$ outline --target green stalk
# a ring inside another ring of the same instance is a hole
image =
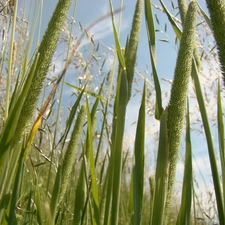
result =
[[[225,148],[224,137],[225,137],[224,133],[224,129],[223,112],[222,101],[221,97],[220,82],[218,78],[218,88],[217,105],[217,114],[218,132],[219,149],[220,151],[220,160],[222,175],[222,179],[223,197],[223,204],[225,208]]]
[[[206,1],[209,11],[211,18],[211,23],[213,32],[217,45],[218,49],[219,59],[221,66],[223,78],[224,85],[225,83],[225,40],[224,42],[225,36],[225,1],[223,0],[206,0]]]
[[[168,115],[167,119],[169,152],[169,159],[170,163],[169,170],[168,191],[166,207],[166,211],[165,224],[167,223],[167,218],[169,211],[170,200],[172,195],[172,191],[175,177],[178,154],[179,149],[181,140],[183,124],[184,116],[186,105],[188,86],[191,73],[192,64],[192,60],[195,43],[195,31],[197,12],[197,6],[196,2],[192,1],[188,8],[184,25],[184,28],[180,44],[180,48],[178,54],[175,71],[173,85],[172,83],[171,95],[168,107]]]

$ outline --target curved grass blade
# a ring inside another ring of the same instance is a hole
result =
[[[176,35],[179,40],[181,39],[182,33],[182,32],[174,20],[172,15],[166,7],[163,1],[161,0],[160,1],[160,2],[169,20]]]
[[[110,7],[111,13],[112,23],[114,36],[116,47],[117,55],[120,63],[120,67],[121,66],[124,71],[126,67],[125,61],[122,50],[121,49],[121,48],[118,36],[115,25],[114,20],[114,15],[113,8],[111,0],[109,0]]]
[[[207,15],[207,14],[202,8],[199,4],[200,3],[197,3],[202,15],[203,15],[204,18],[210,29],[212,30],[212,26],[210,17]]]
[[[87,94],[94,97],[104,101],[108,100],[99,94],[97,94],[93,92],[88,91],[84,89],[71,84],[66,82],[63,82],[70,87],[79,91],[82,91]]]

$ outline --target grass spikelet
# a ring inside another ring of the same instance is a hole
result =
[[[225,1],[223,0],[216,0],[218,1],[210,0],[206,0],[206,1],[209,11],[211,18],[211,22],[212,28],[217,45],[218,49],[219,58],[221,66],[223,78],[224,85],[225,83],[225,44],[224,40],[225,36]]]
[[[186,0],[178,0],[178,4],[181,20],[184,25],[184,23],[187,11],[187,4]]]
[[[131,31],[130,36],[128,40],[127,47],[125,53],[125,61],[127,74],[128,86],[128,102],[131,96],[132,86],[134,74],[134,71],[136,59],[137,50],[139,38],[140,29],[142,17],[142,0],[138,0],[136,4],[135,12],[134,13]]]
[[[64,157],[62,165],[61,181],[60,194],[59,199],[60,201],[63,197],[68,185],[69,179],[70,181],[70,176],[72,169],[72,167],[75,161],[76,149],[77,151],[78,143],[79,141],[82,133],[82,129],[86,113],[85,107],[84,104],[81,108],[81,109],[77,118],[77,120],[72,133],[68,147]]]
[[[169,174],[168,195],[167,204],[169,204],[171,194],[175,176],[177,158],[182,134],[183,123],[185,110],[186,106],[188,85],[191,72],[192,64],[192,60],[195,43],[194,38],[195,33],[197,5],[193,0],[189,5],[184,25],[184,28],[181,40],[180,47],[178,54],[175,71],[173,85],[172,83],[171,95],[168,107],[168,114],[167,123],[168,131],[169,153],[169,157],[170,163]]]
[[[41,43],[38,49],[39,57],[36,68],[32,83],[27,96],[23,107],[21,113],[19,121],[15,135],[16,138],[21,136],[29,122],[34,110],[37,103],[38,97],[42,89],[43,83],[44,80],[51,61],[52,56],[55,50],[60,32],[65,19],[69,8],[71,4],[72,0],[59,0],[55,10],[49,22],[48,27],[44,35]],[[32,72],[33,64],[30,71]],[[28,74],[28,78],[29,76],[31,74]]]
[[[187,4],[186,0],[178,0],[178,5],[181,19],[182,23],[183,24],[184,24],[187,11]],[[200,58],[198,50],[197,45],[195,45],[194,52],[194,56],[198,70],[202,69],[201,68],[201,65]]]

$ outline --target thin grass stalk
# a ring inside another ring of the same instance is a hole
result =
[[[92,137],[94,128],[93,130],[94,125],[91,125],[94,123],[96,112],[97,106],[99,102],[97,98],[96,101],[93,107],[91,115],[89,111],[88,101],[86,98],[86,106],[88,121],[88,135],[87,133],[88,139],[89,157],[90,170],[91,180],[90,187],[92,191],[93,206],[94,212],[94,220],[96,225],[100,225],[100,219],[99,204],[99,200],[97,184],[96,169],[95,167],[93,145]]]
[[[218,49],[219,59],[222,71],[223,81],[225,85],[225,44],[224,40],[225,36],[225,1],[223,0],[216,0],[218,1],[210,0],[206,0],[207,6],[208,7],[211,18],[212,32],[213,30],[214,37],[216,41]]]
[[[225,209],[225,154],[224,133],[224,126],[223,115],[222,102],[220,85],[220,81],[218,78],[218,86],[217,103],[217,114],[218,132],[219,149],[220,155],[220,161],[222,176],[222,181],[223,195],[223,199],[224,207]]]
[[[168,115],[167,120],[169,152],[169,163],[170,161],[169,169],[168,192],[166,206],[166,215],[164,223],[167,224],[167,218],[169,211],[170,200],[172,195],[173,186],[175,177],[176,167],[179,149],[181,140],[183,124],[185,110],[186,106],[187,94],[188,86],[190,78],[192,65],[192,60],[195,43],[195,31],[197,12],[197,6],[196,2],[192,1],[189,5],[186,17],[182,36],[180,44],[180,48],[178,54],[174,76],[174,80],[172,85],[170,101],[168,107]]]
[[[131,29],[130,36],[129,36],[125,51],[125,60],[127,76],[128,84],[128,101],[130,100],[132,91],[132,87],[134,75],[134,71],[136,60],[137,51],[139,40],[140,29],[142,18],[142,0],[137,0],[133,17],[132,27]]]
[[[8,117],[8,114],[10,102],[10,98],[11,82],[13,60],[14,44],[14,40],[16,24],[17,12],[18,0],[14,1],[14,8],[12,22],[11,30],[10,45],[10,49],[8,63],[8,71],[6,87],[6,93],[5,98],[6,96],[5,103],[5,112],[4,119],[5,121]]]

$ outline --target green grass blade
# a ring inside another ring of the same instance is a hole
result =
[[[215,150],[213,142],[213,138],[210,127],[209,123],[208,116],[206,109],[205,102],[202,91],[199,78],[198,75],[197,69],[194,61],[193,60],[192,73],[192,78],[194,82],[195,90],[198,103],[199,106],[202,119],[206,137],[208,147],[208,151],[211,168],[212,173],[215,192],[216,197],[218,214],[219,218],[220,224],[224,224],[225,222],[224,210],[222,194],[220,184],[219,174],[218,170],[218,166],[217,164]]]
[[[123,68],[121,69],[125,69],[126,68],[125,61],[122,50],[121,49],[118,35],[116,29],[114,21],[114,15],[113,8],[111,0],[109,0],[110,7],[111,13],[112,23],[114,36],[116,47],[116,49],[118,57],[120,64],[120,66]]]
[[[61,173],[62,167],[60,164],[57,169],[56,177],[55,179],[54,186],[52,192],[51,200],[50,204],[50,208],[48,214],[48,218],[47,218],[49,225],[53,225],[54,223],[57,209],[58,199],[59,201],[59,196],[61,181]]]
[[[158,120],[159,120],[163,111],[162,104],[161,89],[156,68],[156,46],[155,48],[156,43],[155,30],[153,15],[152,11],[151,2],[150,0],[145,0],[145,13],[146,27],[148,38],[149,47],[151,62],[153,74],[154,81],[156,94],[155,114],[155,118]]]
[[[220,81],[218,78],[218,89],[217,106],[217,114],[218,132],[219,149],[220,155],[220,162],[222,174],[222,182],[223,194],[223,198],[224,208],[225,206],[225,154],[224,133],[224,129],[223,112],[222,105],[221,92],[220,85]]]
[[[198,2],[198,6],[201,12],[201,13],[203,16],[210,29],[212,29],[212,26],[210,17],[208,15],[202,8],[199,4]]]
[[[80,225],[83,217],[83,215],[85,215],[84,209],[87,196],[86,175],[87,177],[86,170],[87,165],[86,161],[86,157],[84,156],[83,155],[82,163],[79,175],[77,187],[75,195],[74,208],[73,225]]]
[[[127,78],[126,71],[122,70],[118,80],[117,86],[117,90],[114,108],[113,124],[112,139],[112,145],[111,150],[113,157],[114,161],[113,174],[113,186],[112,207],[111,224],[113,225],[117,225],[118,221],[120,192],[121,181],[122,167],[122,149],[124,130],[125,122],[126,108],[128,96],[127,87]]]
[[[88,122],[88,137],[89,157],[90,164],[91,182],[91,186],[93,199],[94,215],[95,223],[98,225],[100,225],[100,221],[99,204],[98,189],[97,184],[97,180],[95,166],[94,158],[93,145],[92,137],[93,133],[92,126],[92,122],[93,118],[91,120],[91,115],[89,111],[88,100],[86,100],[86,106]],[[95,113],[93,113],[93,117],[94,117]],[[93,112],[95,111],[95,107],[93,111]]]
[[[37,207],[37,221],[39,225],[44,225],[43,214],[43,204],[41,200],[41,196],[39,187],[38,178],[36,172],[35,173],[35,203]]]
[[[190,215],[191,215],[192,195],[192,183],[193,179],[192,174],[192,148],[190,132],[190,127],[189,108],[189,104],[187,101],[186,125],[186,153],[185,158],[184,175],[183,180],[182,197],[180,209],[176,225],[189,225],[191,221]]]
[[[134,153],[135,157],[135,163],[133,169],[133,191],[134,211],[134,224],[137,225],[141,224],[142,203],[144,188],[144,159],[145,139],[145,127],[146,101],[146,81],[145,81],[143,89],[142,100],[141,105],[139,111],[137,126],[136,132],[135,145]]]
[[[81,88],[66,82],[63,82],[70,87],[79,91],[82,91],[87,94],[94,97],[104,101],[106,101],[106,98],[105,98],[99,94],[98,94],[85,90],[85,88]]]
[[[153,206],[151,216],[151,225],[161,225],[163,224],[165,208],[166,199],[167,191],[168,173],[169,161],[169,150],[167,128],[167,115],[168,113],[166,109],[161,116],[160,125],[160,129],[159,140],[158,153],[156,165],[155,179],[155,183],[153,201]]]
[[[172,15],[166,7],[163,1],[161,0],[160,0],[161,6],[162,4],[163,9],[167,16],[169,20],[176,35],[179,40],[181,39],[182,33],[182,32],[179,27],[174,20]]]

